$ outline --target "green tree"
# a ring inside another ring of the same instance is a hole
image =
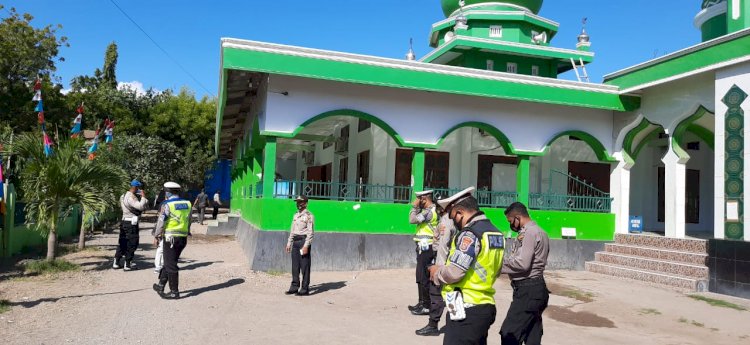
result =
[[[117,46],[115,42],[111,42],[108,46],[105,53],[105,60],[103,68],[102,77],[102,82],[106,87],[113,88],[117,88],[118,83],[116,76],[116,68],[118,57]]]
[[[140,135],[118,136],[114,141],[111,150],[105,146],[99,146],[100,153],[95,160],[118,166],[127,173],[128,180],[137,179],[144,184],[143,188],[148,198],[152,200],[161,191],[163,183],[170,181],[181,182],[179,172],[182,161],[181,157],[182,151],[171,142],[157,137],[147,137]]]
[[[151,116],[146,131],[149,135],[161,137],[173,143],[178,147],[182,148],[182,163],[180,167],[181,179],[188,187],[197,188],[202,185],[207,170],[211,167],[215,160],[214,149],[214,134],[216,103],[214,99],[204,97],[199,101],[195,99],[195,94],[186,88],[182,88],[176,96],[166,92],[163,101],[156,104],[151,111]]]
[[[49,119],[56,120],[59,116],[61,102],[60,86],[52,82],[56,79],[53,74],[56,70],[56,62],[65,60],[58,56],[60,46],[68,46],[66,37],[57,35],[57,30],[62,29],[60,25],[54,26],[50,25],[40,28],[35,28],[32,24],[33,16],[27,13],[20,14],[12,7],[8,16],[0,20],[0,121],[10,123],[19,130],[27,130],[35,127],[36,115],[33,111],[32,88],[34,80],[40,75],[46,81],[44,85],[45,107]]]
[[[14,146],[15,153],[23,160],[20,183],[24,192],[25,209],[28,219],[33,220],[32,227],[48,235],[47,260],[55,260],[56,254],[58,225],[60,221],[70,215],[76,205],[80,205],[84,214],[103,214],[119,202],[118,192],[127,188],[125,173],[118,167],[98,161],[90,161],[85,158],[86,148],[83,141],[78,139],[66,139],[59,142],[53,155],[47,157],[44,153],[39,133],[26,133],[19,136]]]

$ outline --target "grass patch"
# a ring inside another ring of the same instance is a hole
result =
[[[660,315],[663,314],[659,311],[655,309],[651,308],[642,308],[644,309],[640,309],[639,312],[642,315]]]
[[[70,262],[62,259],[58,259],[51,261],[43,260],[34,260],[25,262],[22,264],[25,274],[41,275],[46,274],[53,274],[71,271],[76,271],[80,269],[79,265]]]
[[[284,275],[286,273],[285,271],[277,270],[270,270],[266,272],[268,275],[275,276],[275,277]]]
[[[688,324],[690,324],[697,327],[704,327],[705,325],[694,320],[689,320],[683,317],[682,316],[679,320],[678,318],[678,322]]]
[[[728,308],[741,311],[746,311],[747,308],[733,303],[722,300],[716,299],[711,298],[700,295],[689,295],[687,296],[695,300],[703,301],[713,306],[719,307]]]
[[[2,314],[9,311],[11,309],[10,302],[6,300],[0,300],[0,314]]]
[[[594,294],[592,293],[579,290],[575,289],[565,289],[558,293],[558,295],[574,299],[585,303],[589,303],[593,301]]]

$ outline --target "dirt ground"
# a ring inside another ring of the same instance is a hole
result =
[[[118,234],[98,235],[88,243],[95,249],[67,255],[65,259],[81,264],[82,271],[43,277],[20,277],[18,272],[6,270],[0,274],[0,299],[10,301],[11,310],[0,315],[0,337],[4,344],[302,344],[442,344],[442,337],[418,337],[413,332],[427,323],[427,317],[412,316],[405,307],[416,302],[416,293],[412,270],[345,272],[312,272],[311,297],[287,296],[283,294],[290,281],[290,274],[269,274],[250,271],[239,247],[231,238],[209,238],[199,233],[206,228],[197,227],[182,257],[180,285],[183,298],[177,301],[163,301],[150,287],[156,280],[151,260],[154,253],[148,224],[144,224],[137,258],[140,270],[128,272],[110,269]],[[586,272],[555,271],[546,275],[553,294],[545,316],[544,344],[750,344],[750,312],[717,307],[692,299],[681,293],[628,280],[621,280]],[[506,279],[496,283],[497,319],[490,331],[489,343],[500,344],[499,329],[511,299],[511,289]],[[750,309],[750,301],[706,293],[710,297],[737,303]]]

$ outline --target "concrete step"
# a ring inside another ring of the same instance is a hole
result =
[[[599,262],[586,262],[585,266],[587,271],[623,278],[632,279],[652,284],[672,287],[688,291],[698,291],[700,292],[707,291],[708,285],[706,280],[692,278],[666,274],[657,272],[616,265],[614,264]]]
[[[652,235],[638,234],[616,234],[615,239],[615,243],[625,245],[629,245],[641,247],[648,247],[676,251],[700,254],[708,254],[708,245],[706,240],[692,239],[686,239],[670,238]]]
[[[204,220],[204,224],[208,227],[218,227],[219,225],[219,221],[217,220]]]
[[[670,250],[651,247],[643,247],[631,245],[626,245],[614,243],[609,243],[605,245],[605,252],[655,259],[667,261],[678,262],[702,266],[707,266],[708,254],[703,254]]]
[[[707,280],[709,276],[708,267],[699,265],[695,265],[670,261],[661,260],[621,254],[605,252],[599,252],[595,253],[595,262],[611,264],[638,269],[691,278]]]

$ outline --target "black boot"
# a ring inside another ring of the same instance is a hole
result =
[[[153,284],[153,288],[159,295],[163,294],[165,287],[165,285],[157,283],[155,284]]]
[[[424,307],[423,303],[424,301],[423,290],[419,284],[418,286],[418,296],[419,300],[417,304],[409,306],[408,305],[408,309],[411,313],[412,312],[419,310]]]
[[[437,324],[433,324],[431,321],[428,325],[420,329],[415,331],[416,336],[417,335],[424,336],[436,336],[440,335],[440,332],[438,328],[437,329]]]
[[[171,291],[168,293],[160,293],[160,296],[164,299],[178,299],[180,298],[180,294],[179,291]]]

